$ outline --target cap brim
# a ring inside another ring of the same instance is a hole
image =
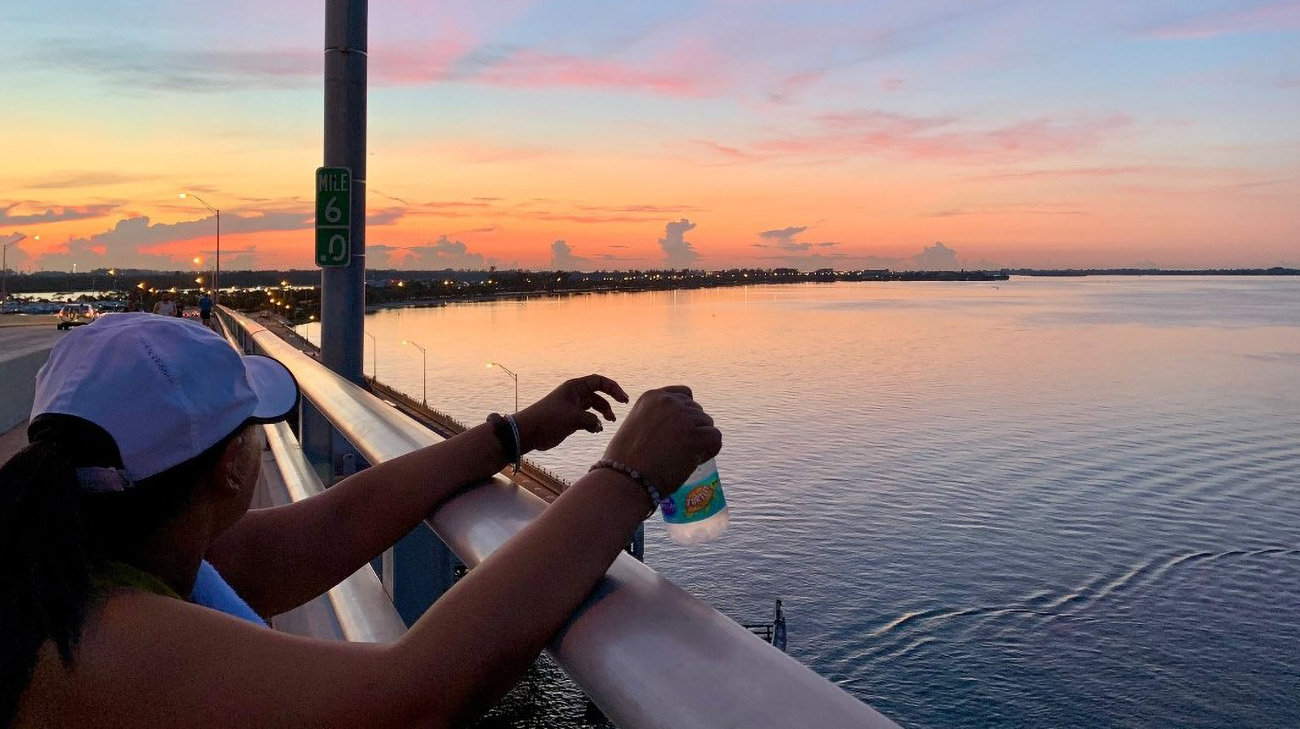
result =
[[[259,400],[251,418],[258,423],[271,423],[281,421],[288,417],[296,408],[299,396],[299,390],[295,380],[289,370],[276,359],[260,355],[243,355],[242,359],[245,367],[248,384]]]

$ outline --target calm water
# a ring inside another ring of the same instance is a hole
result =
[[[496,360],[519,372],[520,402],[531,402],[566,377],[599,370],[634,392],[664,384],[689,383],[724,431],[725,447],[718,461],[733,511],[729,534],[714,544],[685,550],[669,543],[658,520],[647,525],[647,563],[740,622],[769,620],[774,597],[785,599],[791,654],[904,725],[913,727],[1058,726],[1300,727],[1300,278],[1091,278],[972,283],[826,284],[584,297],[387,311],[365,320],[378,341],[379,378],[421,395],[421,356],[403,337],[428,347],[429,400],[469,423],[513,406],[512,382],[483,363]],[[538,704],[537,717],[497,719],[503,725],[585,724],[572,688],[554,688],[544,668],[512,699]],[[574,478],[601,455],[607,434],[576,438],[536,460]]]

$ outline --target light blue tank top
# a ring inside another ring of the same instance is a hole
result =
[[[266,627],[266,622],[244,601],[207,560],[203,560],[200,565],[189,601],[232,616],[244,619]]]

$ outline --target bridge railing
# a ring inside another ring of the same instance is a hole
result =
[[[683,727],[743,727],[750,729],[801,727],[895,727],[887,718],[625,553],[621,553],[593,592],[553,639],[547,651],[613,723],[626,729],[679,729]],[[437,436],[353,383],[341,378],[249,318],[224,308],[219,314],[245,349],[275,357],[291,369],[305,397],[369,463],[380,463],[440,440]],[[499,475],[460,492],[428,516],[424,523],[467,565],[474,567],[538,516],[546,506],[542,500]]]
[[[344,580],[323,595],[296,609],[286,616],[278,616],[273,622],[277,628],[286,629],[282,623],[289,623],[288,632],[360,642],[387,642],[401,638],[406,626],[384,589],[376,573],[370,566],[366,566]],[[276,473],[261,480],[259,487],[266,489],[265,498],[273,507],[297,502],[323,492],[325,488],[318,474],[306,457],[295,434],[288,423],[280,422],[261,426],[275,463]],[[226,337],[238,348],[243,348],[243,343],[229,330]]]
[[[386,593],[375,571],[368,564],[312,602],[297,609],[303,615],[300,623],[312,626],[311,634],[316,637],[329,637],[358,642],[387,642],[399,639],[406,630],[406,626]],[[271,493],[267,495],[275,505],[297,502],[323,492],[324,487],[316,473],[307,461],[295,436],[288,424],[282,422],[263,426],[278,472],[278,478],[266,479]]]

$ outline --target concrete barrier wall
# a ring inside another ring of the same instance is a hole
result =
[[[37,372],[47,359],[50,351],[49,346],[24,350],[10,355],[0,355],[0,398],[0,432],[4,432],[24,422],[28,419],[34,398],[34,379]]]

